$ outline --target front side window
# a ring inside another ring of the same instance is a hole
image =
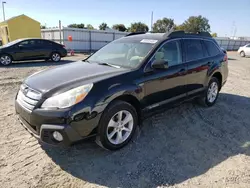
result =
[[[168,64],[169,67],[182,63],[182,56],[180,42],[178,41],[169,41],[171,42],[166,42],[163,46],[158,49],[154,56],[153,60],[161,60],[161,59],[165,60]]]
[[[204,56],[202,45],[200,40],[198,39],[186,39],[184,40],[184,44],[186,51],[186,61],[191,61],[203,58]]]
[[[220,52],[220,50],[218,48],[213,42],[204,40],[204,45],[205,43],[206,49],[207,49],[210,56],[215,56],[219,54]]]
[[[114,41],[108,44],[92,55],[88,60],[91,63],[106,63],[122,67],[130,68],[134,68],[138,67],[153,47],[153,43],[140,42],[143,40],[134,41],[136,40],[126,39],[125,37],[125,39]]]

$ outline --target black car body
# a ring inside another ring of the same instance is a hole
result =
[[[96,136],[98,144],[108,149],[118,149],[125,145],[132,136],[128,136],[124,143],[109,142],[106,137],[110,134],[108,127],[110,123],[115,123],[114,140],[121,140],[120,136],[124,136],[123,129],[130,131],[118,123],[124,121],[126,121],[127,113],[133,123],[129,129],[134,132],[134,124],[137,125],[141,123],[141,119],[146,116],[163,109],[197,97],[207,106],[212,106],[217,99],[220,88],[225,84],[228,75],[227,56],[210,36],[211,35],[205,33],[195,34],[187,34],[183,32],[174,32],[170,34],[131,34],[115,41],[109,44],[102,49],[91,56],[83,62],[78,62],[51,69],[38,73],[27,78],[22,85],[16,99],[16,111],[19,115],[22,124],[34,135],[46,143],[58,145],[67,145],[90,136]],[[75,104],[68,106],[69,100],[64,94],[82,86],[84,86],[84,98]],[[117,50],[120,43],[124,44],[121,51],[126,51],[125,57],[116,52],[115,56],[108,54],[109,45],[115,45],[113,51]],[[144,57],[138,56],[129,57],[129,63],[122,64],[121,62],[127,62],[127,56],[139,50],[132,45],[138,45]],[[56,139],[58,135],[52,135],[56,131],[61,134],[59,141]],[[97,59],[101,57],[103,61],[112,56],[108,62],[103,62]],[[115,115],[119,111],[121,118],[118,122],[119,115]],[[105,132],[108,134],[104,137]]]
[[[67,55],[67,51],[64,47],[64,46],[55,42],[49,40],[41,39],[34,39],[31,38],[27,39],[18,39],[0,47],[0,61],[2,65],[8,65],[12,63],[12,61],[36,60],[46,59],[46,60],[50,59],[55,62],[60,61],[61,57],[65,57]]]

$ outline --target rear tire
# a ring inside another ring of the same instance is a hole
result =
[[[210,107],[214,105],[218,97],[220,88],[220,84],[217,78],[216,77],[212,77],[208,85],[208,87],[206,91],[204,96],[198,99],[198,101],[201,105],[206,107]]]
[[[9,55],[5,54],[0,56],[0,61],[2,65],[7,66],[11,64],[12,64],[12,57]]]
[[[51,56],[51,60],[54,62],[59,62],[61,59],[61,55],[57,52],[52,52]]]
[[[137,113],[134,107],[130,104],[124,101],[114,101],[104,112],[99,122],[98,133],[97,132],[96,142],[97,144],[105,149],[110,150],[116,150],[120,149],[129,143],[129,142],[132,138],[134,134],[138,124],[138,118]]]
[[[241,57],[245,57],[245,52],[243,51],[241,51],[240,54]]]

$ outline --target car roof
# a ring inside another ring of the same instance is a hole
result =
[[[143,34],[140,34],[128,36],[127,37],[131,39],[150,39],[159,40],[163,39],[163,37],[165,33],[147,33]]]
[[[213,40],[213,39],[209,33],[207,32],[191,33],[187,33],[183,31],[173,31],[175,32],[163,33],[131,33],[126,36],[121,38],[120,40],[130,40],[139,41],[145,39],[152,40],[156,40],[159,42],[163,41],[167,39],[178,38],[196,38]]]

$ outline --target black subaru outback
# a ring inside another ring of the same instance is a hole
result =
[[[92,136],[96,136],[96,142],[105,149],[116,150],[128,144],[135,132],[137,126],[141,124],[141,120],[146,116],[185,101],[196,98],[206,106],[212,106],[216,101],[220,90],[227,80],[228,74],[228,63],[227,54],[223,52],[216,42],[209,33],[202,32],[193,34],[179,31],[166,34],[156,34],[132,33],[108,44],[82,62],[77,62],[33,74],[24,81],[16,97],[15,107],[22,125],[37,138],[46,143],[57,145],[67,145]]]

